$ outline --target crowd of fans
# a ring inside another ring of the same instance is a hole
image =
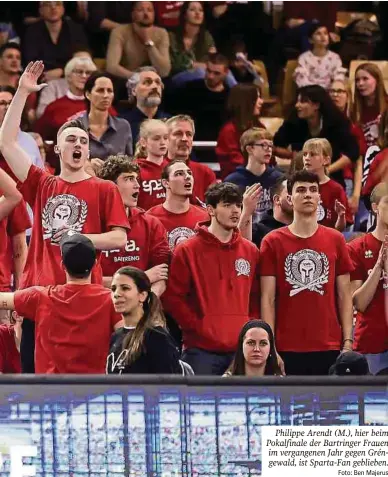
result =
[[[340,55],[331,50],[331,26],[310,18],[297,24],[310,48],[301,49],[294,75],[297,91],[294,108],[275,132],[266,128],[263,113],[267,105],[261,73],[249,57],[259,53],[251,38],[259,31],[262,15],[252,3],[216,2],[206,8],[203,2],[92,2],[77,2],[75,20],[65,15],[64,2],[39,2],[39,16],[26,16],[20,44],[10,37],[0,48],[0,242],[0,309],[0,373],[136,373],[230,375],[321,375],[344,372],[382,374],[388,371],[388,323],[385,300],[388,272],[387,98],[381,69],[372,62],[361,63],[355,71],[354,94]],[[193,150],[194,139],[218,142],[212,151]],[[279,48],[279,33],[274,35],[271,48]],[[95,52],[107,53],[103,65]],[[236,25],[245,21],[247,27],[236,32]],[[218,177],[209,164],[219,164]],[[255,12],[257,24],[246,19]]]

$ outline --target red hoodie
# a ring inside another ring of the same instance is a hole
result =
[[[147,210],[164,202],[166,194],[161,182],[161,175],[164,168],[168,163],[168,162],[165,158],[160,166],[152,162],[142,158],[137,160],[137,162],[140,167],[140,187],[138,201],[138,207]]]
[[[234,231],[231,241],[224,244],[208,231],[209,222],[202,222],[197,225],[197,234],[182,243],[175,249],[170,269],[168,287],[162,299],[166,312],[172,315],[182,329],[184,348],[196,347],[213,352],[235,352],[239,333],[244,323],[251,318],[258,318],[259,304],[259,280],[258,273],[259,251],[255,245],[241,236],[238,230]]]
[[[111,277],[118,269],[124,266],[134,266],[144,271],[157,265],[165,263],[169,264],[170,255],[170,251],[167,239],[167,233],[160,220],[155,217],[150,215],[146,215],[144,210],[137,208],[131,208],[129,214],[128,221],[131,229],[127,231],[127,241],[126,246],[120,249],[116,249],[102,252],[101,257],[101,265],[103,272],[103,276],[107,276]]]

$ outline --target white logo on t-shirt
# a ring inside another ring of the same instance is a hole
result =
[[[317,211],[317,220],[318,222],[322,221],[325,217],[325,210],[321,204],[321,202],[318,206]]]
[[[75,196],[68,194],[61,194],[61,195],[50,197],[47,202],[42,211],[42,225],[44,230],[43,239],[52,239],[52,236],[62,227],[67,227],[82,234],[83,226],[87,218],[88,208],[86,201],[80,200]]]
[[[157,193],[157,198],[165,197],[165,190],[160,179],[156,180],[157,179],[152,179],[148,181],[142,181],[142,188],[144,192],[149,194],[150,196],[152,195],[154,191],[162,191],[162,193],[158,194]]]
[[[327,256],[323,253],[319,253],[310,249],[305,249],[293,254],[289,254],[286,259],[285,264],[285,271],[286,281],[293,286],[289,294],[291,297],[305,290],[313,291],[322,295],[324,294],[324,290],[322,290],[322,285],[328,283],[329,269],[329,262]]]
[[[185,227],[178,227],[169,232],[168,237],[169,246],[171,251],[173,251],[178,244],[186,240],[194,235],[195,235],[195,233],[192,229]]]
[[[242,276],[240,275],[249,276],[250,274],[250,263],[245,259],[240,258],[235,261],[235,268],[237,272],[237,276]]]

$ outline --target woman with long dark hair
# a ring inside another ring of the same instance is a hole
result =
[[[215,52],[215,45],[213,37],[206,29],[204,21],[204,7],[203,2],[192,1],[190,2],[184,2],[180,11],[179,22],[178,28],[173,32],[169,32],[170,40],[170,53],[172,66],[171,73],[174,75],[180,72],[197,68],[205,69],[205,63],[207,55]]]
[[[239,334],[237,349],[235,356],[228,370],[224,376],[232,376],[237,375],[242,376],[257,377],[267,375],[274,375],[281,376],[282,374],[278,362],[273,332],[269,324],[260,320],[253,320],[246,322]]]
[[[263,102],[259,88],[252,84],[238,84],[230,90],[227,102],[226,111],[228,120],[221,129],[218,136],[216,151],[221,170],[221,178],[223,179],[231,173],[234,172],[237,167],[245,164],[246,160],[243,155],[240,146],[240,139],[243,132],[252,127],[259,127],[265,129],[265,126],[260,122],[259,118]]]
[[[301,151],[305,142],[312,138],[326,138],[331,144],[333,151],[332,161],[328,169],[331,178],[335,180],[345,187],[343,170],[348,164],[355,163],[359,157],[359,147],[356,138],[352,135],[350,122],[333,102],[328,92],[317,84],[300,88],[294,110],[274,136],[274,154],[279,157],[292,160],[297,152]],[[291,145],[291,152],[287,149]]]
[[[84,127],[89,133],[90,158],[97,158],[102,161],[111,155],[123,154],[132,155],[132,137],[130,125],[125,119],[115,117],[112,113],[116,113],[112,106],[114,99],[114,82],[108,73],[95,72],[89,77],[85,84],[85,97],[87,105],[87,112],[80,119]]]
[[[163,313],[160,300],[151,290],[151,283],[145,272],[133,267],[123,267],[117,271],[113,277],[111,286],[113,302],[116,312],[121,313],[124,321],[124,327],[116,331],[111,339],[110,350],[107,360],[106,372],[116,374],[136,373],[145,374],[182,374],[182,368],[180,364],[178,350],[167,330],[165,317]]]

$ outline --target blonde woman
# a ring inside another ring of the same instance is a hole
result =
[[[140,127],[139,139],[136,145],[135,157],[140,167],[140,188],[138,202],[138,207],[147,210],[156,205],[163,203],[165,199],[165,191],[161,182],[161,176],[163,169],[168,162],[166,157],[168,146],[168,128],[164,121],[154,119],[144,120]]]
[[[351,122],[351,133],[357,140],[360,152],[360,156],[356,162],[348,165],[344,169],[344,177],[346,193],[349,199],[349,206],[353,214],[356,214],[359,207],[361,192],[361,185],[363,162],[366,153],[367,147],[363,131],[359,125]],[[348,80],[334,80],[330,86],[329,93],[334,103],[346,117],[350,118],[353,105],[352,102],[352,95],[350,85]]]

